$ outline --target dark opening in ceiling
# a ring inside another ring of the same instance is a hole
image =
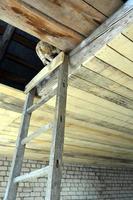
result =
[[[42,63],[38,57],[35,51],[36,44],[40,41],[36,38],[16,28],[15,27],[15,31],[14,31],[8,46],[2,59],[0,62],[0,83],[22,90],[24,90],[25,87],[28,82],[44,67]],[[4,21],[0,21],[0,41],[7,26],[7,25]]]

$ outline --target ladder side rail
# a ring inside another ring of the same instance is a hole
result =
[[[64,136],[65,121],[66,105],[67,94],[68,74],[68,57],[69,56],[65,55],[64,61],[62,65],[61,65],[59,69],[58,80],[58,84],[56,100],[56,106],[54,124],[53,130],[52,143],[51,148],[49,165],[48,182],[46,194],[46,200],[59,200],[60,198],[60,189],[62,173],[62,162],[63,156]]]
[[[14,184],[14,181],[13,181],[15,177],[19,176],[21,171],[23,160],[25,148],[25,147],[26,146],[21,144],[22,139],[23,139],[27,136],[28,132],[28,130],[30,122],[31,114],[30,114],[26,112],[27,108],[33,104],[34,94],[35,96],[35,90],[32,90],[27,94],[25,102],[21,119],[21,123],[18,136],[17,138],[16,147],[13,158],[12,163],[11,169],[7,186],[4,198],[4,200],[14,200],[16,199],[18,184]]]

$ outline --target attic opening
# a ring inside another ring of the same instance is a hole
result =
[[[0,81],[1,83],[6,85],[23,91],[25,87],[28,83],[44,66],[43,64],[37,55],[35,49],[36,46],[39,41],[36,37],[32,36],[25,32],[20,30],[16,27],[13,32],[5,52],[0,61]],[[0,39],[1,39],[6,29],[8,24],[0,20]]]

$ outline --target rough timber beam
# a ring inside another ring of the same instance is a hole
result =
[[[93,31],[101,24],[105,21],[108,16],[116,10],[122,5],[122,0],[102,0],[103,4],[100,8],[99,5],[98,0],[94,2],[88,1],[90,2],[80,0],[74,1],[76,0],[60,0],[56,1],[50,0],[7,0],[0,0],[0,18],[5,21],[41,39],[57,47],[64,51],[70,51]],[[101,11],[101,7],[104,8],[105,13]]]
[[[67,51],[71,49],[72,49],[84,39],[84,37],[79,33],[58,22],[50,17],[46,14],[43,13],[36,8],[23,1],[17,0],[0,0],[0,19],[7,22],[8,23],[25,31],[32,35],[36,36],[36,37],[49,43],[52,45],[57,47],[62,50]]]

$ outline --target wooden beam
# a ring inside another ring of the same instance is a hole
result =
[[[5,21],[35,36],[40,39],[45,41],[55,46],[64,51],[68,51],[74,48],[78,44],[101,24],[105,21],[107,17],[101,12],[101,6],[105,10],[109,10],[109,14],[111,14],[121,6],[121,0],[119,0],[116,2],[113,0],[104,1],[98,9],[96,5],[95,7],[93,2],[89,2],[78,0],[79,1],[71,0],[62,0],[58,1],[48,0],[50,1],[44,0],[1,0],[0,9],[0,14],[1,12],[0,18]]]
[[[5,54],[9,44],[12,36],[14,32],[15,28],[13,26],[9,25],[8,24],[4,33],[0,42],[0,62],[1,62]]]
[[[112,13],[118,10],[122,5],[124,1],[122,0],[116,0],[118,1],[114,0],[102,0],[102,4],[101,2],[100,4],[98,0],[84,0],[84,1],[98,10],[106,16],[108,16],[112,15]]]
[[[32,35],[36,36],[38,38],[51,44],[52,45],[57,47],[62,50],[67,51],[74,48],[77,44],[81,42],[84,38],[82,35],[53,19],[49,16],[39,11],[35,8],[33,8],[33,5],[28,5],[28,0],[27,3],[19,0],[1,0],[0,5],[0,19],[9,23],[18,28],[27,32]]]
[[[78,0],[77,1],[73,0],[61,0],[57,1],[49,0],[50,1],[44,0],[37,0],[39,1],[33,0],[21,0],[24,2],[29,5],[31,5],[38,10],[44,14],[45,14],[52,18],[58,22],[86,37],[97,27],[106,19],[105,15],[100,12],[92,6],[84,1]],[[120,2],[117,6],[116,4],[118,3],[113,2],[114,7],[116,7],[116,10],[119,6],[120,8]],[[111,6],[110,12],[111,11],[113,10]],[[112,4],[112,0],[108,0],[111,2]]]
[[[65,154],[63,159],[66,164],[71,164],[75,163],[79,164],[80,163],[88,166],[89,165],[94,166],[98,166],[119,167],[133,167],[133,161],[131,160],[125,159],[121,159],[105,158],[97,156],[86,156],[78,157],[77,155],[75,156],[70,155],[70,157],[69,158],[67,154]],[[47,154],[41,151],[34,151],[31,155],[31,152],[26,149],[26,154],[25,158],[28,159],[38,160],[47,161],[48,157]],[[13,147],[12,147],[8,145],[8,146],[3,147],[2,145],[1,148],[0,155],[3,155],[3,151],[6,156],[7,154],[7,157],[11,158],[13,150]],[[8,151],[6,150],[9,149]]]

